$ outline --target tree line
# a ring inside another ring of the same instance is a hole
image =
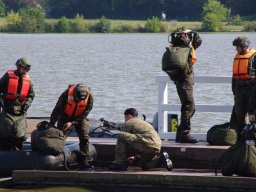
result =
[[[177,19],[182,20],[201,20],[204,5],[209,1],[207,0],[11,0],[0,0],[0,13],[3,17],[8,12],[13,11],[17,12],[20,8],[39,7],[45,12],[47,18],[60,18],[64,16],[68,18],[74,18],[78,13],[88,19],[97,19],[103,16],[112,19],[121,19],[144,20],[153,16],[161,17],[160,16],[163,10],[166,14],[168,20],[173,20]],[[256,5],[256,0],[220,0],[220,3],[231,10],[231,15],[239,15],[248,19],[255,19],[256,14],[254,10]]]
[[[2,0],[0,0],[0,6],[5,10],[3,15],[5,20],[4,24],[0,25],[0,31],[9,32],[37,33],[48,32],[55,32],[64,33],[73,32],[77,33],[94,32],[100,32],[104,33],[113,32],[168,32],[175,29],[170,29],[170,23],[156,16],[148,17],[145,19],[146,21],[143,25],[139,24],[135,26],[126,23],[122,23],[114,27],[111,26],[111,20],[105,16],[101,16],[96,23],[89,23],[83,14],[77,13],[71,18],[65,15],[57,19],[50,20],[51,17],[47,16],[47,10],[51,13],[51,10],[46,9],[46,1],[41,1],[40,5],[36,0],[19,0],[17,7],[7,4]],[[223,31],[227,31],[224,26],[238,26],[243,27],[242,31],[256,31],[256,22],[254,21],[243,23],[239,14],[232,14],[232,9],[222,4],[220,0],[194,0],[193,2],[205,1],[202,8],[200,25],[192,28],[191,29],[199,31],[209,31],[214,32]],[[64,8],[72,2],[74,4],[80,1],[78,0],[67,1],[65,0],[49,0],[47,5],[54,9],[53,4],[58,2],[58,7],[55,8]],[[18,10],[12,9],[6,12],[7,7],[12,7]],[[112,0],[113,6],[118,6],[114,3],[120,1]],[[18,1],[18,0],[8,1],[8,3]],[[187,2],[185,0],[181,1],[181,3]],[[132,1],[137,3],[143,1]],[[110,1],[105,0],[105,3]],[[95,0],[91,2],[98,2]],[[152,1],[153,2],[159,2],[157,1]],[[142,2],[146,2],[146,0]],[[70,10],[72,10],[71,6]]]

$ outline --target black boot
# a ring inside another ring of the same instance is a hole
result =
[[[107,168],[111,171],[126,171],[127,169],[127,165],[113,163]]]
[[[176,134],[175,142],[178,143],[180,142],[181,137],[181,133],[178,129],[177,131]]]
[[[198,143],[198,140],[193,137],[188,133],[190,132],[187,133],[185,132],[180,134],[180,138],[179,142],[182,143]]]
[[[161,163],[168,171],[172,171],[173,167],[172,161],[171,161],[167,152],[162,152],[160,157]]]
[[[78,165],[79,165],[80,170],[87,170],[92,169],[94,168],[92,164],[92,160],[93,159],[89,158],[91,160],[88,160],[87,156],[84,154],[80,152],[79,152],[77,153],[76,153]]]

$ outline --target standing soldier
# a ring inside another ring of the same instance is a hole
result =
[[[126,122],[123,132],[119,134],[117,141],[115,152],[115,159],[113,163],[109,167],[110,170],[115,171],[122,171],[127,170],[129,160],[130,161],[138,161],[140,166],[144,170],[146,170],[154,168],[159,167],[161,162],[160,157],[161,144],[162,144],[161,140],[158,134],[155,130],[152,125],[151,125],[145,121],[138,119],[138,113],[136,109],[132,108],[127,108],[124,113],[125,122]],[[162,155],[162,163],[168,170],[172,170],[172,164],[167,153],[165,151]],[[127,157],[129,155],[129,151],[133,156]]]
[[[176,86],[177,92],[181,102],[181,114],[180,123],[177,130],[176,137],[175,141],[181,143],[196,143],[199,141],[192,137],[190,133],[191,129],[191,119],[195,111],[195,105],[193,92],[194,78],[194,73],[193,66],[196,62],[196,58],[195,51],[201,44],[202,40],[196,32],[189,30],[181,29],[171,34],[171,39],[170,46],[165,49],[167,49],[163,56],[162,61],[162,68],[169,76],[171,80],[173,80]]]
[[[80,143],[79,142],[80,150],[80,158],[79,163],[81,169],[87,169],[91,167],[92,158],[89,153],[89,134],[90,130],[89,127],[89,123],[87,117],[93,106],[93,97],[90,88],[83,84],[79,84],[75,85],[70,85],[69,88],[62,93],[57,102],[55,107],[52,112],[50,119],[50,126],[54,126],[57,121],[57,128],[65,132],[73,126],[78,134]]]
[[[255,107],[255,101],[250,102],[250,97],[253,92],[256,86],[255,74],[256,70],[256,59],[255,55],[256,51],[255,49],[249,48],[250,42],[247,37],[237,37],[233,42],[233,44],[236,48],[237,53],[234,58],[233,65],[232,91],[233,91],[235,103],[234,107],[234,111],[236,116],[237,130],[238,139],[240,138],[245,126],[245,118],[248,111],[250,116],[250,121],[255,122],[255,116],[254,118],[255,109],[251,106]],[[253,98],[254,99],[255,95]]]
[[[27,125],[26,120],[26,114],[32,102],[35,95],[32,83],[30,78],[28,74],[27,74],[31,67],[31,62],[26,58],[21,58],[17,60],[16,64],[17,70],[8,70],[0,80],[0,95],[1,93],[0,104],[2,109],[0,115],[0,146],[2,150],[21,150],[23,143],[25,139]]]

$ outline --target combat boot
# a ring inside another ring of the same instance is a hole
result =
[[[92,159],[89,160],[91,161],[88,160],[86,155],[80,152],[79,152],[77,153],[76,153],[78,165],[81,171],[82,170],[87,170],[92,169],[94,168],[92,164]]]
[[[180,142],[181,137],[181,133],[178,129],[177,131],[176,134],[175,142],[178,143]]]
[[[198,140],[193,137],[188,133],[190,132],[186,133],[181,133],[179,142],[182,143],[198,143]]]
[[[168,153],[166,152],[162,152],[160,157],[161,163],[168,171],[172,171],[173,167],[173,164],[169,157]]]
[[[110,171],[126,171],[127,169],[127,165],[120,164],[114,163],[113,163],[108,167]]]

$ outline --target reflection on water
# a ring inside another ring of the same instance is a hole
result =
[[[167,44],[167,38],[168,34],[0,34],[2,50],[0,50],[1,60],[0,70],[1,76],[5,73],[7,69],[12,69],[16,60],[20,57],[26,56],[32,60],[33,64],[30,74],[35,88],[36,97],[28,114],[30,116],[49,116],[60,94],[71,84],[82,82],[91,87],[95,98],[94,106],[88,118],[98,119],[102,117],[111,121],[123,121],[123,111],[128,107],[136,107],[139,111],[147,116],[148,120],[152,120],[157,108],[157,85],[155,81],[155,75],[166,75],[161,70],[161,58]],[[203,42],[202,46],[197,50],[198,62],[195,67],[195,75],[227,76],[231,75],[233,57],[235,53],[235,49],[232,45],[232,40],[241,34],[202,34]],[[197,104],[233,104],[233,97],[231,91],[231,85],[216,86],[214,85],[195,85],[195,99]],[[195,113],[192,121],[192,125],[195,131],[206,131],[211,125],[224,122],[229,119],[229,114],[205,114]],[[171,103],[179,103],[176,91],[171,87],[169,91],[169,99]],[[252,40],[252,46],[255,46],[256,38],[254,34],[248,32],[247,36]]]

